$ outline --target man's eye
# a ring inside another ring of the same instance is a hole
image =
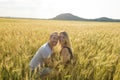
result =
[[[58,39],[55,37],[53,37],[53,39]]]

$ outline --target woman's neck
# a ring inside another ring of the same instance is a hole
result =
[[[61,45],[61,48],[66,47],[66,45]]]

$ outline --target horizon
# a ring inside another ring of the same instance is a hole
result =
[[[120,4],[119,6],[120,1],[118,0],[89,0],[91,1],[85,0],[70,0],[72,1],[66,0],[59,0],[61,1],[55,0],[24,0],[0,0],[0,17],[7,17],[28,18],[32,18],[45,19],[49,19],[55,17],[60,14],[69,13],[70,13],[76,16],[88,19],[93,19],[97,18],[104,17],[115,19],[120,19],[120,13],[119,8],[120,10]]]
[[[52,19],[62,14],[70,14],[72,13],[62,13],[60,14],[59,14],[51,18],[41,18],[29,17],[19,17],[15,16],[17,17],[11,16],[0,16],[0,18],[19,18],[32,19]],[[103,18],[107,18],[115,20],[120,20],[120,19],[117,19],[108,17],[102,16],[104,17],[91,18],[86,18],[82,17],[72,14],[72,15],[76,16],[80,18],[87,19],[94,19]]]
[[[15,16],[17,17],[11,16],[0,16],[0,18],[21,18],[25,19],[23,18],[28,19],[52,19],[56,17],[59,15],[63,14],[67,14],[66,13],[62,13],[55,16],[55,17],[49,18],[42,18],[30,17],[19,17]],[[106,17],[102,16],[104,17],[92,18],[88,18],[80,17],[76,15],[73,14],[71,14],[80,18],[87,19],[92,19],[90,20],[94,19],[103,18],[107,18],[115,20],[120,20],[120,19],[110,18],[111,17]]]

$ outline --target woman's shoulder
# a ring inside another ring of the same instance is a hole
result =
[[[67,47],[63,47],[61,51],[62,52],[69,52],[68,48]]]

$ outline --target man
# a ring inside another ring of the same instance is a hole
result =
[[[34,70],[39,68],[40,69],[43,68],[43,70],[40,74],[41,77],[43,74],[43,76],[51,71],[50,70],[49,68],[52,67],[53,64],[51,60],[51,56],[53,53],[53,47],[57,45],[58,39],[58,34],[59,33],[55,32],[51,34],[48,42],[41,46],[36,53],[30,62],[30,64],[29,64],[32,71],[33,73]],[[48,66],[48,68],[44,67],[44,64]],[[41,70],[37,70],[39,71]]]

